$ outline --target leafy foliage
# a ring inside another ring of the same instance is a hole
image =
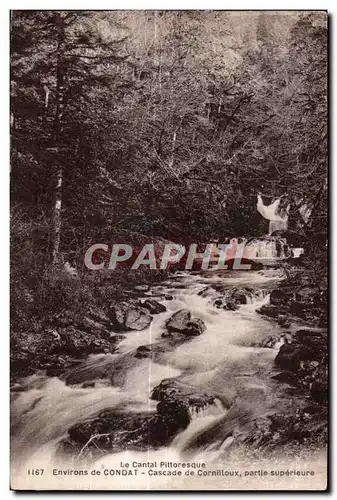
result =
[[[31,288],[27,281],[43,275],[49,264],[55,188],[55,146],[57,150],[57,161],[63,168],[61,251],[65,259],[82,266],[84,253],[91,243],[108,242],[126,232],[185,242],[221,239],[226,236],[259,235],[265,231],[264,222],[256,211],[256,194],[258,190],[271,199],[282,195],[292,206],[292,215],[300,204],[312,206],[312,218],[307,226],[293,215],[290,229],[299,232],[314,258],[324,250],[327,228],[327,21],[325,13],[243,13],[238,20],[236,12],[164,11],[107,12],[89,11],[13,11],[11,31],[11,139],[12,253],[15,283]],[[62,76],[62,113],[58,108],[60,72]],[[60,123],[60,133],[55,137],[56,115]]]

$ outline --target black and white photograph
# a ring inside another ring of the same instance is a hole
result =
[[[329,188],[328,147],[328,11],[321,10],[11,10],[10,15],[10,413],[10,489],[30,491],[326,491],[328,487],[328,223]]]

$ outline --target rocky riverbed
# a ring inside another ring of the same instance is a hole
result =
[[[12,427],[13,453],[21,457],[31,447],[37,450],[49,443],[55,461],[69,459],[87,463],[127,449],[136,451],[157,450],[178,445],[181,453],[193,454],[207,449],[229,454],[248,448],[252,454],[295,453],[311,448],[323,448],[327,440],[327,333],[323,323],[322,303],[318,294],[308,288],[296,293],[282,285],[282,276],[276,271],[254,271],[249,273],[230,272],[226,279],[219,273],[188,274],[178,273],[166,282],[152,287],[145,286],[136,287],[132,298],[112,303],[102,310],[91,310],[75,323],[66,317],[53,317],[46,319],[44,332],[19,332],[12,347]],[[51,428],[49,418],[58,419]],[[198,430],[193,430],[197,419],[199,423]]]

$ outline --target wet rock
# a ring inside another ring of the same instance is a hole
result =
[[[206,330],[206,326],[204,322],[199,318],[193,318],[192,320],[188,322],[187,327],[187,328],[184,332],[185,335],[190,336],[197,336],[201,334]]]
[[[174,338],[174,334],[166,331],[162,333],[161,337],[165,339],[166,338],[172,339]]]
[[[281,346],[277,355],[275,359],[275,364],[284,370],[292,372],[297,372],[300,366],[300,351],[295,345],[286,343]]]
[[[176,378],[171,378],[167,379],[164,379],[159,385],[155,387],[150,398],[161,402],[166,401],[179,403],[183,408],[202,408],[210,404],[214,404],[215,395],[201,392],[197,389],[188,385]]]
[[[151,345],[144,345],[139,347],[138,346],[136,353],[135,352],[135,357],[141,359],[146,358],[150,358],[152,354],[152,350]]]
[[[153,344],[143,345],[138,347],[134,356],[135,357],[139,359],[149,358],[153,359],[155,356],[164,352],[165,352],[165,345],[158,343]]]
[[[147,432],[144,433],[143,440],[148,448],[149,445],[155,448],[169,444],[176,435],[187,427],[190,421],[189,415],[185,408],[181,407],[178,405],[171,405],[167,414],[165,411],[168,407],[167,403],[164,409],[162,407],[163,414],[155,416],[154,418],[149,421]]]
[[[234,311],[238,309],[239,308],[237,304],[236,305],[234,301],[226,301],[225,305],[222,307],[227,310]]]
[[[237,304],[247,304],[247,292],[235,289],[234,289],[231,294],[231,299]]]
[[[147,299],[141,304],[143,308],[145,308],[149,310],[150,314],[157,314],[162,313],[166,311],[166,306],[153,299]]]
[[[115,304],[111,307],[109,312],[112,322],[112,327],[117,331],[121,331],[136,330],[140,331],[148,327],[152,321],[152,317],[148,309],[124,302],[119,303]]]
[[[158,415],[162,416],[166,423],[170,422],[173,424],[178,424],[180,428],[186,428],[190,421],[190,417],[187,405],[182,401],[176,400],[172,398],[168,398],[163,400],[158,403],[157,407],[157,411]]]
[[[191,313],[189,310],[183,309],[175,313],[167,320],[166,325],[168,331],[170,332],[174,332],[183,333],[185,329],[186,327],[187,329],[187,324],[191,319]]]
[[[164,296],[165,298],[165,300],[169,300],[169,301],[173,300],[173,296],[169,294],[168,294]]]
[[[261,308],[256,309],[256,312],[259,314],[265,315],[272,318],[277,318],[280,314],[283,315],[287,312],[287,309],[283,306],[278,306],[269,304],[265,304],[260,307]]]
[[[188,310],[182,309],[173,314],[167,321],[166,324],[167,331],[170,333],[176,333],[188,336],[197,336],[201,334],[205,331],[206,327],[204,323],[201,319],[197,318],[191,318],[191,312]]]
[[[240,305],[247,304],[249,298],[253,297],[253,293],[250,289],[246,288],[241,289],[235,288],[229,288],[225,289],[221,286],[217,289],[225,294],[221,298],[215,299],[214,306],[218,308],[223,308],[226,310],[237,310]]]
[[[96,445],[102,448],[113,450],[115,446],[127,444],[128,441],[132,439],[132,433],[141,429],[144,424],[152,417],[147,414],[133,414],[129,415],[111,411],[108,411],[101,414],[98,418],[92,419],[82,423],[77,424],[70,428],[68,432],[70,439],[82,445],[86,444],[95,435],[97,435]]]
[[[125,324],[126,329],[137,330],[143,330],[149,326],[152,320],[152,317],[147,309],[135,307],[131,307],[126,313]]]
[[[151,448],[155,449],[169,444],[178,432],[186,428],[190,421],[188,410],[179,403],[166,401],[158,404],[158,409],[156,414],[142,413],[121,413],[111,410],[103,412],[96,418],[77,424],[69,429],[67,438],[62,444],[62,451],[73,457],[82,458],[78,456],[83,454],[83,446],[86,445],[83,458],[91,458],[97,455],[98,449],[100,454],[128,450],[142,450]]]

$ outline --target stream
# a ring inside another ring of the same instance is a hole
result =
[[[187,428],[178,433],[169,446],[153,450],[134,451],[128,450],[104,455],[91,463],[89,468],[102,471],[119,469],[122,463],[156,463],[150,470],[167,470],[159,465],[159,461],[205,463],[209,470],[234,470],[236,461],[249,470],[262,465],[251,461],[244,447],[237,445],[236,435],[244,431],[247,420],[260,418],[304,404],[299,394],[295,398],[288,385],[277,382],[270,377],[276,373],[274,360],[282,341],[285,330],[275,322],[258,314],[255,309],[268,302],[268,291],[280,281],[282,275],[275,271],[230,271],[226,275],[211,270],[200,274],[176,273],[166,282],[152,287],[148,294],[166,306],[166,312],[155,315],[150,327],[145,330],[128,332],[119,344],[117,353],[91,355],[74,369],[76,375],[81,374],[81,382],[66,385],[64,380],[38,373],[21,380],[24,390],[15,394],[11,408],[12,442],[12,476],[39,487],[35,476],[27,478],[27,470],[44,467],[49,473],[47,487],[89,489],[98,485],[103,489],[177,489],[187,486],[193,489],[208,487],[216,490],[219,477],[201,475],[194,478],[179,477],[173,487],[172,478],[162,475],[148,475],[149,466],[135,466],[136,476],[120,476],[116,474],[98,477],[80,476],[65,477],[53,474],[53,468],[69,469],[82,468],[64,458],[61,464],[56,457],[57,445],[65,438],[70,427],[91,418],[108,409],[121,409],[129,414],[142,412],[155,413],[158,402],[149,398],[153,390],[163,379],[179,377],[179,381],[199,392],[216,394],[215,402],[202,408],[190,408],[191,421]],[[139,359],[131,355],[139,346],[159,343],[167,319],[180,309],[188,309],[193,316],[204,321],[207,329],[201,335],[190,338],[173,349],[159,354],[155,361],[149,358]],[[247,302],[234,311],[218,309],[212,304],[219,295],[217,287],[222,284],[236,288],[250,287],[254,289],[254,296],[247,296]],[[280,340],[273,348],[257,347],[261,342],[271,336],[279,336]],[[230,490],[233,479],[229,473],[220,479]],[[111,377],[103,376],[118,364],[118,369],[111,386]],[[241,486],[248,489],[250,477],[242,476]],[[96,386],[83,388],[83,381],[94,381]],[[162,300],[165,294],[173,295],[173,300]],[[230,409],[234,404],[236,409],[232,416]],[[297,329],[295,322],[288,330]]]

